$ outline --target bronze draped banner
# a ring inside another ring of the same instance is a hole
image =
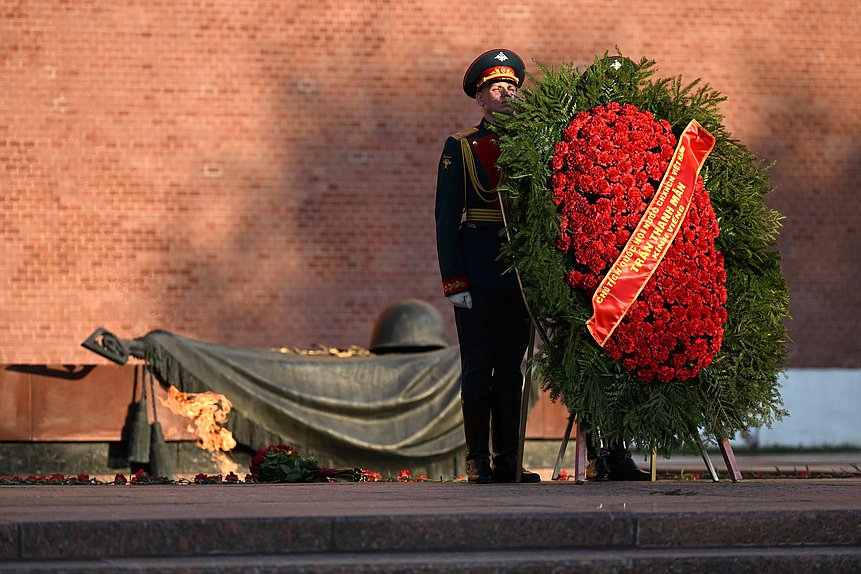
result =
[[[194,340],[165,331],[153,331],[137,340],[145,344],[147,361],[159,379],[185,392],[212,391],[226,396],[234,405],[227,424],[237,441],[256,450],[272,444],[291,444],[305,455],[314,456],[324,466],[346,467],[360,466],[385,474],[403,469],[437,478],[462,472],[464,441],[460,399],[460,366],[458,346],[419,353],[396,353],[348,358],[306,356],[267,350],[231,347]]]

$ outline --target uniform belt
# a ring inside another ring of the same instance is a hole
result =
[[[502,212],[498,209],[474,208],[466,208],[466,222],[503,222]]]

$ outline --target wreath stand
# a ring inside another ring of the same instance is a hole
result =
[[[586,479],[586,445],[585,436],[576,415],[572,413],[569,416],[566,428],[555,463],[551,480],[555,480],[559,477],[563,459],[570,439],[571,432],[575,429],[575,483],[579,485],[584,483]],[[742,475],[740,471],[733,451],[728,438],[725,437],[718,441],[719,447],[730,478],[732,482],[738,482],[742,480]],[[696,434],[696,440],[703,460],[713,482],[720,482],[719,477],[701,439]],[[657,453],[653,448],[650,458],[650,467],[651,481],[656,481],[656,467]]]
[[[555,463],[551,480],[556,480],[559,476],[572,431],[575,431],[575,462],[574,466],[575,484],[582,485],[586,480],[587,452],[585,436],[576,413],[570,413]],[[529,402],[531,394],[532,380],[532,368],[531,361],[534,355],[536,326],[536,319],[532,317],[527,355],[527,368],[522,390],[518,447],[518,461],[522,461],[517,467],[515,482],[521,482],[521,476]],[[732,482],[738,482],[743,479],[728,437],[720,437],[718,444],[730,478]],[[713,482],[720,482],[718,474],[698,433],[694,433],[703,460]],[[656,481],[657,452],[653,448],[650,458],[650,467],[651,481]],[[545,330],[539,326],[538,331],[546,342],[548,338]],[[531,309],[524,295],[524,299],[531,316]]]

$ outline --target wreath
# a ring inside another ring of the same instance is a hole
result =
[[[521,92],[513,115],[499,118],[501,156],[497,165],[508,175],[499,188],[506,206],[509,240],[501,254],[517,271],[528,303],[544,340],[534,359],[545,389],[578,416],[586,431],[596,431],[608,441],[626,440],[667,453],[683,445],[698,447],[701,431],[712,439],[730,437],[749,428],[767,426],[784,415],[777,381],[786,361],[788,294],[776,242],[782,216],[765,205],[764,198],[771,189],[768,166],[726,132],[718,106],[726,98],[698,80],[685,85],[680,77],[653,80],[655,62],[643,58],[638,65],[623,57],[603,55],[583,72],[569,63],[554,67],[538,66],[543,75]],[[593,311],[592,295],[623,252],[659,188],[682,133],[693,119],[714,137],[714,147],[696,178],[689,206],[665,255],[602,347],[586,328]]]

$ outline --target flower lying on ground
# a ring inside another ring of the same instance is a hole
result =
[[[402,482],[428,482],[429,478],[425,475],[420,475],[414,478],[409,470],[401,470],[398,475],[397,481]]]
[[[102,481],[84,474],[67,476],[57,473],[52,475],[0,476],[0,486],[26,485],[31,486],[76,485],[97,485],[101,486],[120,485],[155,485],[160,484],[183,485],[212,485],[259,484],[250,473],[243,480],[233,473],[224,476],[199,473],[191,480],[182,478],[173,480],[162,477],[154,477],[143,473],[132,475],[130,479],[120,472],[110,481]],[[821,472],[797,469],[787,470],[776,468],[774,472],[752,472],[744,474],[745,479],[797,479],[830,478],[861,478],[861,471],[834,470]],[[358,482],[432,482],[426,475],[415,477],[408,471],[400,471],[397,478],[392,476],[386,478],[379,473],[368,470],[359,470]],[[681,471],[681,473],[669,472],[659,473],[658,480],[688,481],[710,480],[709,475],[698,472]],[[561,482],[573,480],[573,475],[563,470],[556,480]],[[457,476],[447,480],[440,478],[439,482],[466,482],[466,476]],[[725,474],[718,472],[722,479],[728,478]]]
[[[362,470],[359,480],[361,482],[381,482],[385,480],[380,473],[375,472],[368,470]]]
[[[25,477],[17,475],[9,476],[0,476],[0,485],[25,484],[60,485],[74,485],[97,484],[97,482],[87,474],[82,474],[66,476],[60,473],[56,473],[49,476],[43,475],[29,475]]]
[[[362,470],[357,468],[348,468],[340,469],[320,467],[315,459],[301,456],[298,451],[287,445],[271,445],[258,451],[253,458],[250,468],[250,473],[256,482],[285,482],[289,483],[306,482],[331,482],[337,480],[360,481]]]
[[[140,469],[130,478],[129,482],[133,485],[154,484],[168,484],[172,482],[172,480],[165,477],[154,476],[149,474],[142,469]]]

